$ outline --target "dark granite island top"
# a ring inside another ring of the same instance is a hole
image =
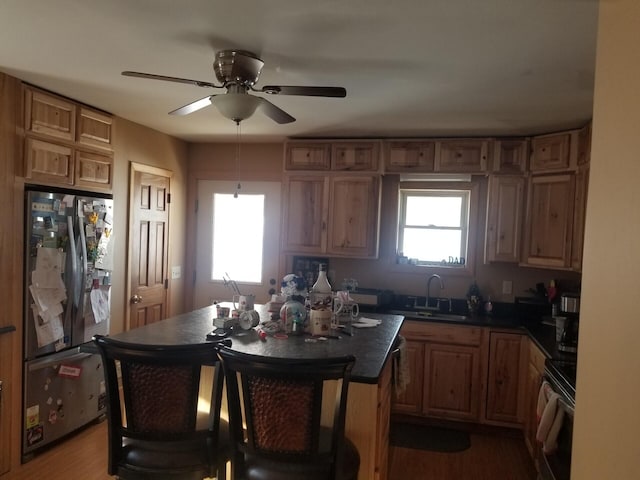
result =
[[[338,334],[336,338],[306,342],[310,335],[290,336],[283,339],[268,336],[264,341],[260,339],[255,329],[240,330],[230,336],[232,343],[232,349],[249,354],[288,358],[293,360],[339,356],[349,354],[355,355],[356,361],[352,373],[352,382],[372,384],[377,383],[384,366],[390,355],[404,318],[399,315],[369,313],[361,316],[383,320],[379,326],[368,328],[351,328],[352,336]],[[134,343],[164,345],[179,345],[205,343],[207,334],[213,330],[213,320],[217,314],[214,306],[209,306],[191,312],[179,315],[125,332],[113,335],[114,339]],[[260,312],[262,322],[270,318],[265,306],[256,305],[256,309]]]

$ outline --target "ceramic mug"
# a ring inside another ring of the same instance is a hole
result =
[[[312,335],[317,336],[328,335],[330,332],[332,324],[333,313],[331,309],[327,308],[321,309],[310,309],[310,329]]]
[[[255,295],[249,294],[251,295],[233,295],[233,303],[234,309],[241,311],[247,311],[254,310]]]

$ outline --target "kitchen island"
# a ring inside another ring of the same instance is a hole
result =
[[[346,434],[357,446],[361,459],[359,480],[383,480],[387,478],[389,423],[390,419],[392,370],[391,354],[404,317],[399,315],[383,314],[367,314],[366,317],[382,320],[376,327],[347,330],[352,335],[340,334],[333,338],[308,342],[310,335],[290,336],[281,339],[270,335],[262,341],[255,329],[244,330],[238,329],[230,336],[232,349],[249,354],[295,359],[331,357],[352,354],[356,358],[349,390],[346,424]],[[207,335],[214,329],[213,320],[216,316],[215,306],[210,306],[111,336],[117,340],[134,343],[160,345],[183,345],[205,343]],[[261,322],[269,320],[270,315],[265,306],[256,306]]]

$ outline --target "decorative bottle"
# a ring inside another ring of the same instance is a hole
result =
[[[327,278],[326,265],[324,264],[320,264],[318,277],[316,281],[312,286],[310,298],[311,298],[311,307],[323,304],[330,305],[331,301],[331,286]]]

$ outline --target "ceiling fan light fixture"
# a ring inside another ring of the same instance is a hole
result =
[[[217,95],[212,98],[213,103],[223,116],[230,119],[236,123],[246,119],[253,115],[261,102],[261,98],[243,93],[229,93],[222,95]]]

